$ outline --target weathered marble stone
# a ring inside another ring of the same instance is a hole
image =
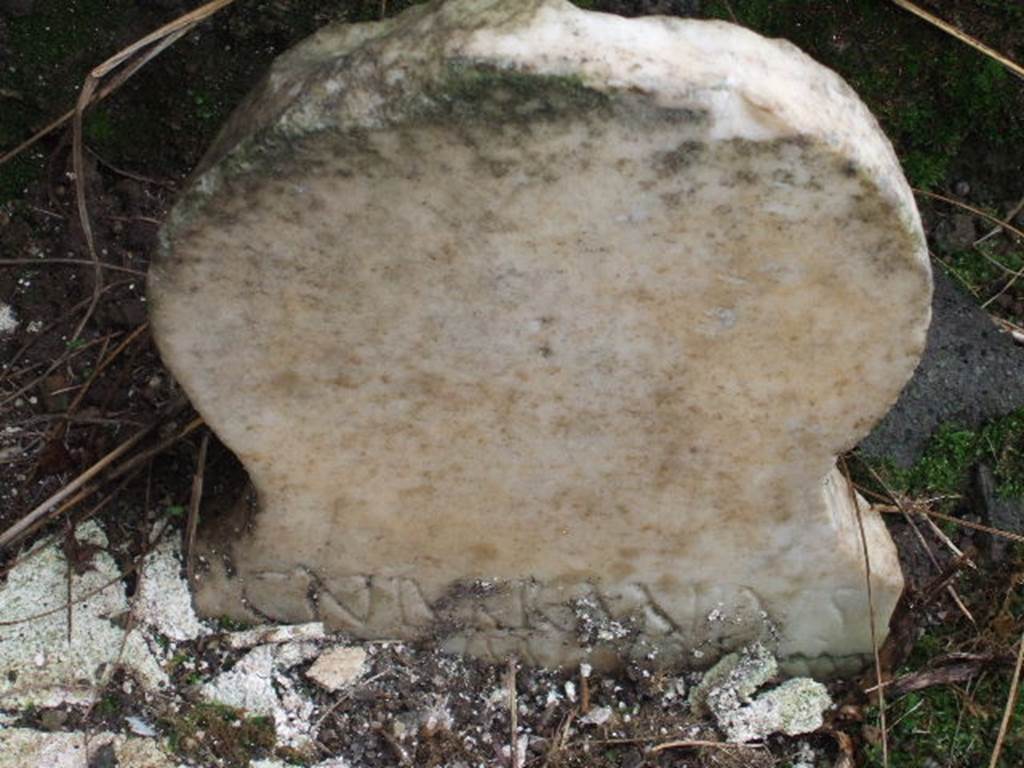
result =
[[[841,80],[791,46],[724,23],[648,18],[631,20],[581,11],[560,0],[454,0],[418,7],[382,23],[328,27],[283,56],[224,129],[170,218],[150,280],[153,330],[166,361],[205,418],[250,471],[258,497],[239,521],[221,521],[203,534],[208,569],[195,584],[205,613],[325,623],[361,638],[437,638],[448,650],[552,664],[640,657],[705,663],[756,638],[768,643],[790,671],[826,674],[856,668],[871,649],[863,562],[852,493],[833,465],[892,405],[920,356],[929,319],[930,275],[918,214],[892,151],[869,112]],[[861,500],[881,633],[903,585],[894,549],[880,519]]]

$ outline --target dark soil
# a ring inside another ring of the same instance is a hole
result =
[[[194,416],[146,333],[145,273],[166,211],[225,118],[278,54],[329,20],[361,21],[400,11],[410,2],[283,0],[238,1],[163,53],[113,96],[91,110],[85,122],[87,196],[97,249],[106,268],[97,284],[91,265],[59,264],[54,259],[89,260],[76,212],[69,131],[56,132],[0,167],[0,302],[12,306],[19,325],[15,333],[0,336],[0,533],[140,429],[156,425],[138,451],[177,433]],[[1024,195],[1024,85],[1003,68],[884,0],[597,0],[579,5],[626,15],[661,13],[734,19],[765,34],[787,37],[847,78],[875,112],[893,139],[913,185],[962,200],[1002,218]],[[380,649],[369,677],[387,672],[361,694],[357,706],[338,706],[325,722],[323,754],[341,747],[362,766],[500,764],[501,735],[508,732],[507,707],[482,703],[501,683],[505,669],[453,662],[422,648],[406,659],[400,647]],[[72,107],[87,72],[107,57],[193,6],[179,0],[0,0],[0,154]],[[518,681],[532,766],[731,766],[786,765],[796,745],[780,739],[764,754],[669,750],[652,755],[650,745],[678,738],[713,737],[691,727],[681,710],[664,698],[663,682],[629,674],[593,682],[591,706],[610,705],[619,715],[614,728],[594,727],[589,746],[580,741],[545,761],[560,727],[575,705],[564,696],[567,675],[522,669]],[[100,474],[93,493],[69,512],[77,520],[97,507],[123,568],[142,552],[149,522],[161,514],[183,517],[188,507],[200,433],[195,432],[112,481]],[[1024,247],[1001,234],[988,241],[984,257],[969,246],[991,224],[948,205],[920,199],[937,262],[981,301],[1002,292],[989,311],[1024,326],[1024,279],[1007,289],[1008,273],[991,265],[994,258],[1013,270],[1024,267]],[[1018,61],[1024,60],[1024,6],[1017,0],[935,0],[921,3]],[[957,622],[958,611],[932,584],[935,571],[916,549],[916,539],[897,521],[896,536],[915,587],[893,663],[899,665],[921,635]],[[965,594],[980,624],[996,617],[984,608],[1000,595],[1020,560],[1004,552],[993,560],[991,542],[960,535],[963,547],[975,543],[981,569]],[[241,492],[246,480],[233,456],[213,439],[206,473],[206,509]],[[458,733],[408,719],[442,695],[464,730]],[[113,691],[109,712],[98,706],[91,724],[122,723],[115,711],[145,711]],[[864,697],[850,684],[835,691],[863,716]],[[931,753],[908,742],[906,765],[922,765]],[[97,289],[101,299],[76,338],[75,331]],[[842,724],[872,754],[856,719]],[[835,755],[834,738],[813,736],[814,745]],[[985,751],[980,747],[955,765],[976,765]],[[954,511],[983,518],[978,502]],[[932,542],[945,567],[952,561],[941,544]],[[0,550],[0,568],[17,553]]]

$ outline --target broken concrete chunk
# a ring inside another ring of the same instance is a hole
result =
[[[790,736],[813,732],[823,725],[825,711],[833,704],[825,687],[819,682],[806,678],[796,678],[758,696],[748,705],[724,713],[717,719],[729,742],[742,743],[761,740],[774,733],[783,733]]]
[[[690,702],[692,711],[697,714],[711,713],[721,718],[722,713],[730,712],[747,703],[754,693],[778,673],[778,664],[775,656],[760,643],[755,643],[739,652],[727,655],[705,673],[699,684],[691,691]]]
[[[179,765],[155,740],[121,736],[110,733],[57,732],[53,733],[24,728],[0,729],[0,768],[93,768],[100,765],[115,765],[121,768],[174,768]]]
[[[330,691],[336,691],[348,686],[360,678],[365,672],[365,665],[367,657],[366,651],[360,647],[335,647],[325,651],[320,655],[307,672],[307,676],[324,688]]]
[[[729,741],[742,743],[761,739],[778,732],[793,735],[811,732],[822,725],[824,712],[832,703],[824,685],[807,678],[792,679],[756,697],[757,691],[779,673],[776,658],[761,643],[755,643],[739,652],[727,655],[705,673],[701,681],[691,692],[690,701],[692,711],[698,715],[712,714]]]
[[[130,610],[121,573],[112,557],[105,550],[108,541],[97,523],[89,522],[78,526],[75,534],[84,566],[83,573],[71,572],[70,643],[67,611],[68,563],[58,542],[47,538],[23,556],[0,586],[0,616],[7,625],[0,627],[0,698],[6,706],[32,705],[52,708],[63,704],[85,705],[94,701],[111,665],[120,664],[136,676],[147,688],[155,689],[168,684],[168,679],[141,632],[135,628],[126,635],[123,620]]]
[[[181,642],[195,639],[210,632],[198,619],[193,608],[191,594],[182,574],[180,537],[169,533],[146,558],[141,570],[138,590],[133,602],[133,610],[138,621],[152,627],[170,640]]]
[[[706,648],[707,661],[777,630],[779,659],[829,671],[865,660],[872,649],[855,504],[861,505],[871,558],[878,627],[885,627],[903,585],[895,551],[883,524],[834,469],[835,455],[857,443],[893,403],[920,357],[929,317],[930,269],[913,197],[876,122],[844,82],[791,46],[727,24],[662,18],[627,19],[579,10],[560,0],[454,0],[418,6],[385,23],[328,27],[284,55],[226,126],[163,230],[149,286],[155,337],[167,363],[204,417],[247,466],[258,493],[259,510],[242,536],[202,536],[211,570],[196,583],[199,607],[292,621],[320,620],[360,638],[440,637],[445,648],[497,660],[513,655],[539,664],[610,663],[636,655],[668,662]]]

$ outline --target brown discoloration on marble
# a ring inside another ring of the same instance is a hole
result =
[[[361,31],[327,31],[285,57],[226,130],[163,234],[164,250],[152,274],[153,322],[168,363],[207,420],[249,468],[261,502],[253,531],[230,545],[235,581],[215,567],[200,586],[200,603],[220,607],[241,595],[251,610],[305,621],[312,614],[362,637],[443,635],[449,648],[495,657],[513,650],[539,662],[706,651],[706,658],[778,627],[780,654],[793,660],[853,659],[869,651],[860,553],[850,496],[831,466],[889,408],[917,361],[928,319],[929,273],[912,199],[877,125],[837,78],[788,47],[718,24],[625,20],[580,12],[554,0],[508,4],[460,0]],[[877,516],[867,515],[882,624],[902,586],[892,547]],[[762,63],[762,74],[722,69],[731,60]]]

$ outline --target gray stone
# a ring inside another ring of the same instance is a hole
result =
[[[308,677],[324,688],[330,691],[337,691],[349,686],[359,679],[365,672],[365,667],[367,656],[366,650],[358,646],[339,646],[323,651],[306,673]]]
[[[839,78],[792,47],[728,24],[663,18],[626,19],[581,11],[560,0],[453,0],[421,6],[380,24],[327,27],[282,57],[221,133],[163,231],[149,286],[155,338],[167,363],[204,417],[248,468],[259,497],[258,510],[236,536],[201,536],[207,570],[197,584],[199,606],[208,613],[315,622],[364,638],[438,638],[448,651],[504,660],[510,653],[538,664],[611,664],[633,656],[669,662],[699,648],[706,661],[758,638],[775,637],[780,658],[810,664],[864,659],[871,650],[857,505],[862,506],[881,628],[903,587],[898,561],[884,525],[835,470],[835,456],[855,444],[893,403],[920,356],[929,316],[930,270],[917,211],[892,149],[865,107]]]
[[[722,712],[718,717],[718,722],[728,741],[738,743],[762,740],[774,733],[781,733],[792,736],[814,732],[823,725],[825,711],[833,705],[825,685],[807,678],[797,678],[786,682],[756,697],[749,705]]]
[[[998,494],[996,479],[992,470],[987,464],[982,463],[976,468],[972,486],[974,508],[980,512],[984,523],[999,530],[1017,534],[1024,534],[1024,499],[1017,497],[1005,497]],[[989,554],[993,560],[998,562],[1006,559],[1012,552],[1014,543],[1004,537],[985,535]]]
[[[953,422],[972,428],[1024,406],[1024,349],[1014,344],[1010,336],[997,328],[987,314],[940,270],[935,270],[932,321],[923,358],[913,377],[892,409],[860,445],[860,450],[868,456],[891,459],[897,466],[908,467],[919,458],[930,436],[944,423]]]

